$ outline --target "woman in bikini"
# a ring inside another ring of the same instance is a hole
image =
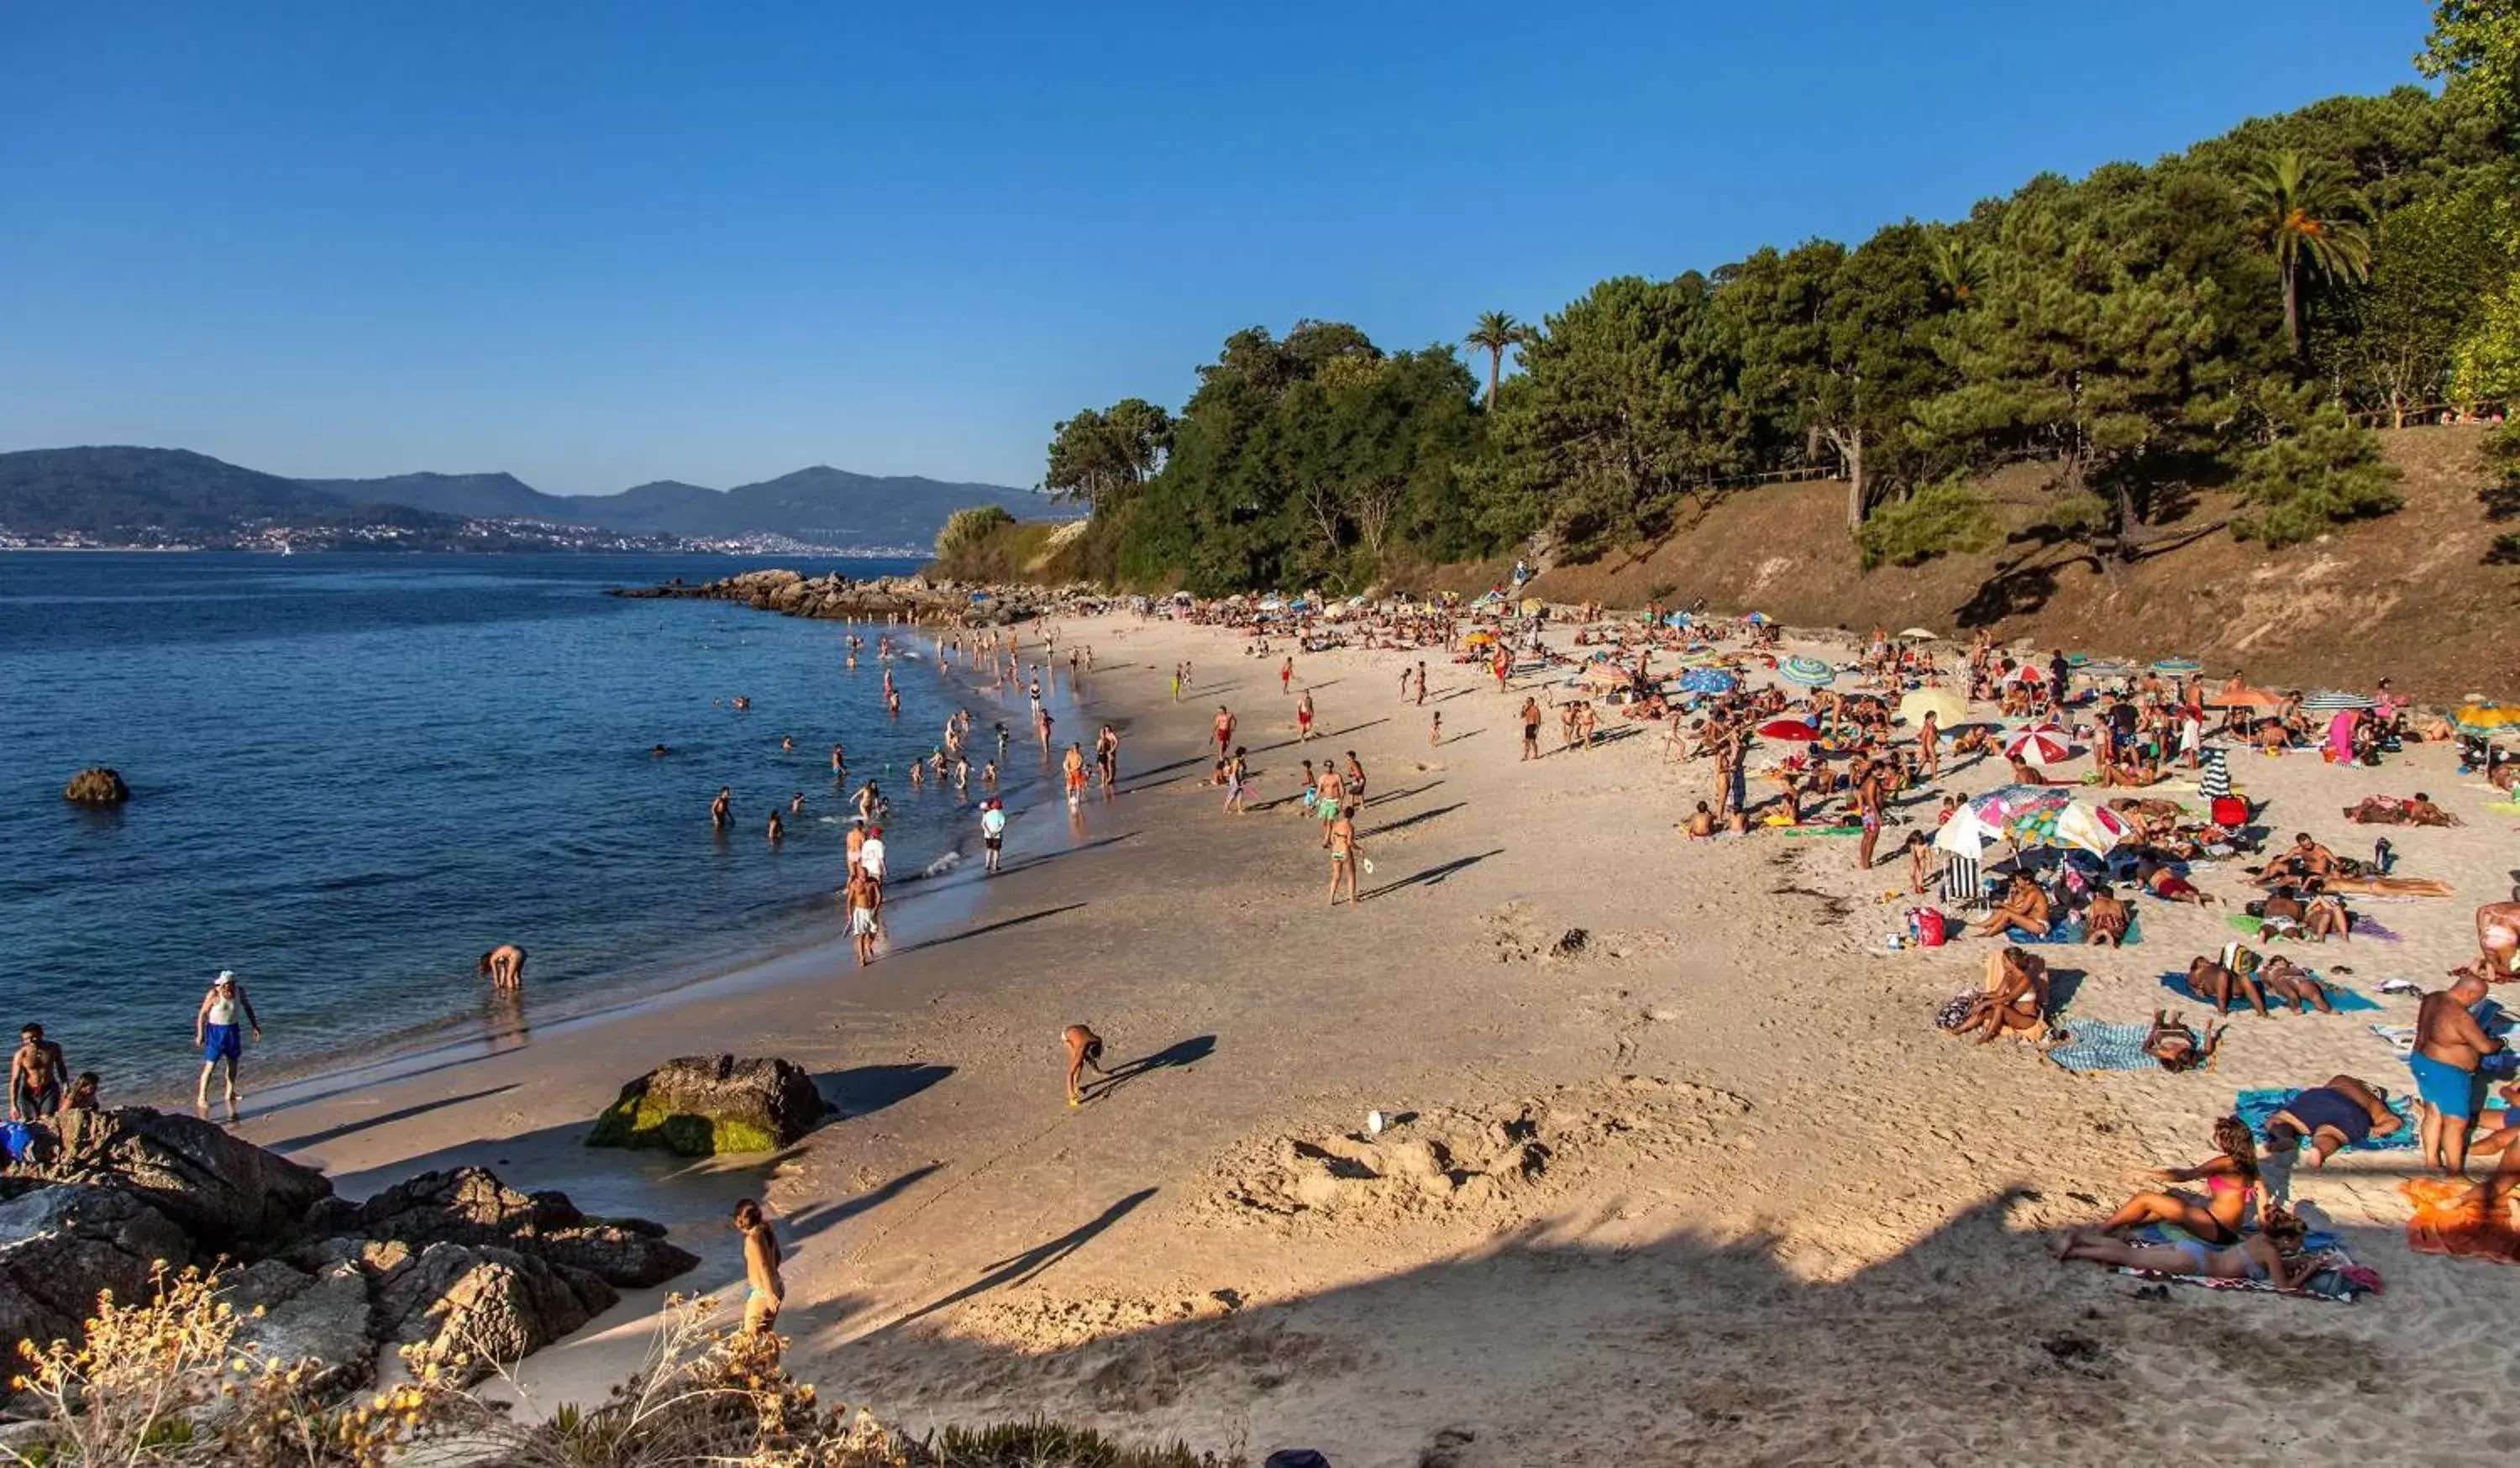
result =
[[[2164,1182],[2204,1182],[2205,1194],[2180,1189],[2147,1190],[2137,1193],[2099,1227],[2100,1234],[2115,1234],[2156,1223],[2173,1225],[2217,1246],[2236,1243],[2257,1203],[2259,1184],[2257,1153],[2251,1130],[2235,1115],[2217,1121],[2212,1135],[2219,1154],[2194,1168],[2156,1170],[2151,1176]]]
[[[2325,1266],[2327,1256],[2302,1253],[2307,1227],[2288,1213],[2269,1211],[2263,1230],[2222,1248],[2190,1239],[2156,1245],[2132,1243],[2093,1230],[2064,1230],[2051,1241],[2050,1254],[2057,1262],[2087,1261],[2173,1275],[2259,1281],[2283,1289],[2295,1289]]]
[[[2141,1046],[2142,1051],[2156,1060],[2164,1070],[2176,1073],[2194,1069],[2211,1063],[2222,1031],[2210,1021],[2201,1035],[2185,1023],[2182,1014],[2155,1009],[2150,1029]]]

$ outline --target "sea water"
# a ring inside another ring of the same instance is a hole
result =
[[[99,1070],[112,1098],[140,1099],[190,1069],[194,1010],[218,969],[240,974],[265,1030],[252,1061],[297,1068],[384,1044],[506,1022],[473,971],[482,952],[509,941],[528,950],[527,990],[536,1002],[667,986],[837,933],[848,793],[873,777],[894,804],[885,834],[896,874],[935,867],[976,835],[976,810],[946,787],[910,788],[906,764],[935,746],[951,711],[972,711],[972,799],[1000,719],[1015,735],[1007,793],[1017,797],[1043,775],[1020,696],[996,704],[966,668],[938,669],[924,634],[897,629],[900,718],[885,715],[877,626],[790,619],[724,602],[615,600],[606,588],[725,576],[752,564],[726,557],[0,554],[0,1026],[41,1021],[77,1070]],[[99,813],[65,803],[61,786],[85,765],[114,766],[135,792],[127,807]],[[873,576],[903,564],[784,560],[800,569]],[[735,791],[730,828],[713,834],[707,808],[722,784]],[[836,786],[829,766],[832,743],[846,745],[848,781]],[[866,639],[856,669],[845,666],[844,635]],[[764,835],[773,808],[788,823],[783,844]]]

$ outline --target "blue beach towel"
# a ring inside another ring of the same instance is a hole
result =
[[[2123,1023],[2083,1020],[2066,1025],[2069,1039],[2048,1050],[2048,1057],[2067,1070],[2082,1073],[2105,1071],[2137,1071],[2156,1069],[2159,1063],[2141,1047],[2151,1029],[2149,1023]]]
[[[2249,1127],[2254,1136],[2263,1144],[2267,1122],[2305,1090],[2295,1089],[2260,1089],[2239,1091],[2235,1099],[2234,1111]],[[2390,1109],[2406,1124],[2396,1133],[2387,1136],[2374,1136],[2349,1146],[2346,1150],[2391,1150],[2413,1149],[2417,1143],[2417,1128],[2410,1095],[2393,1094],[2388,1102]]]
[[[2332,980],[2318,979],[2335,1011],[2346,1013],[2379,1010],[2382,1006],[2375,1001]],[[2215,1001],[2195,993],[2189,986],[2187,976],[2183,971],[2161,974],[2160,985],[2181,998],[2210,1005]],[[2269,1014],[2292,1012],[2288,1003],[2279,1006],[2270,998]],[[2234,1016],[2252,1012],[2243,1004],[2236,1004],[2230,1013]]]
[[[2033,937],[2026,930],[2016,927],[2007,927],[2005,935],[2006,941],[2019,946],[2077,946],[2087,943],[2088,935],[2083,918],[2079,914],[2060,924],[2052,925],[2047,937]],[[2121,947],[2138,946],[2143,940],[2138,914],[2131,918],[2128,930],[2122,942]]]

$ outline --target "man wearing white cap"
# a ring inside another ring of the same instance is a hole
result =
[[[239,1120],[238,1072],[247,1029],[257,1043],[260,1037],[258,1020],[243,988],[232,971],[222,969],[196,1013],[196,1041],[204,1060],[197,1093],[197,1115],[207,1117],[208,1090],[213,1073],[225,1063],[225,1100],[230,1123]]]

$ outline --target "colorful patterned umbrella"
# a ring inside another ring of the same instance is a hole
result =
[[[2072,756],[2072,746],[2065,731],[2051,724],[2044,724],[2017,732],[2004,742],[2003,749],[2007,757],[2018,759],[2029,765],[2043,767],[2062,762]]]
[[[2375,705],[2376,700],[2369,696],[2349,691],[2329,689],[2311,693],[2302,700],[2302,707],[2308,711],[2329,713],[2369,709]]]
[[[2452,723],[2457,733],[2467,735],[2487,737],[2509,733],[2520,726],[2520,708],[2488,701],[2475,701],[2463,705],[2453,714]]]
[[[1715,668],[1701,667],[1689,669],[1682,673],[1678,681],[1678,687],[1685,691],[1707,694],[1724,694],[1736,690],[1739,681],[1733,674]]]
[[[1779,666],[1779,676],[1786,681],[1801,686],[1815,688],[1826,686],[1834,681],[1835,673],[1826,663],[1802,655],[1786,657]]]
[[[2202,665],[2196,659],[2185,657],[2167,657],[2155,661],[2152,665],[2154,671],[2173,676],[2191,676],[2201,671]]]
[[[1964,720],[1967,712],[1965,699],[1958,691],[1949,689],[1918,689],[1904,695],[1898,706],[1899,717],[1912,726],[1920,725],[1926,713],[1931,712],[1941,727],[1947,729]]]
[[[1808,742],[1821,738],[1821,731],[1805,721],[1779,719],[1759,727],[1758,733],[1763,736],[1782,740]]]

